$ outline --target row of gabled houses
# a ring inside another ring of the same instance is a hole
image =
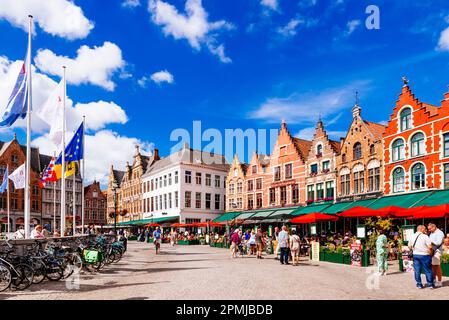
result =
[[[278,209],[285,211],[307,207],[317,211],[334,204],[336,212],[344,207],[367,204],[385,198],[385,204],[393,205],[399,201],[401,205],[408,206],[438,190],[449,189],[449,93],[445,94],[440,107],[419,101],[413,94],[406,80],[387,124],[374,123],[363,118],[360,105],[356,104],[352,109],[352,121],[345,136],[338,141],[330,139],[321,120],[317,122],[314,135],[310,141],[291,136],[286,123],[282,122],[274,148],[269,155],[254,153],[248,163],[242,163],[236,155],[229,167],[222,156],[216,155],[219,165],[206,164],[202,159],[210,154],[184,147],[173,161],[172,155],[161,159],[156,149],[152,157],[142,156],[137,146],[132,166],[127,164],[126,171],[117,171],[111,167],[108,192],[108,212],[114,212],[112,185],[116,185],[116,198],[120,214],[119,221],[124,224],[134,221],[177,221],[185,223],[210,220],[226,211],[243,213],[268,212]],[[411,193],[412,197],[400,197]]]

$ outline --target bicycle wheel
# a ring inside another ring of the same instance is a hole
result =
[[[0,292],[2,292],[9,288],[11,284],[12,278],[11,272],[9,268],[6,266],[2,264],[0,264]]]
[[[26,264],[19,264],[13,267],[16,270],[17,274],[13,275],[12,280],[12,287],[18,290],[24,290],[28,288],[33,282],[33,277],[34,273],[33,268]]]
[[[33,284],[38,284],[42,282],[45,278],[46,274],[46,268],[44,263],[40,260],[34,260],[32,265],[34,272],[33,280]]]
[[[54,281],[59,281],[63,276],[64,269],[63,271],[63,269],[57,261],[48,261],[46,267],[46,276],[49,280]]]
[[[83,267],[83,261],[81,257],[78,253],[73,253],[71,257],[71,262],[70,262],[73,267],[74,271],[76,271],[79,273]]]
[[[70,261],[67,257],[65,257],[60,259],[60,265],[63,271],[63,275],[62,279],[65,279],[69,277],[73,274],[74,270],[73,266]]]

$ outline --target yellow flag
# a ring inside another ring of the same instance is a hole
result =
[[[76,161],[71,161],[73,162],[69,162],[66,164],[65,173],[65,177],[67,178],[74,174],[76,171]],[[62,165],[60,164],[56,164],[54,168],[58,181],[62,176]]]

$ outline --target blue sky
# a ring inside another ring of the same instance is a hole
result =
[[[336,140],[349,127],[355,91],[359,91],[362,116],[367,120],[379,122],[388,120],[402,86],[401,76],[406,75],[414,92],[421,100],[438,105],[447,89],[449,64],[449,5],[443,0],[420,0],[417,4],[409,1],[315,0],[188,0],[186,9],[186,0],[117,0],[108,2],[96,0],[51,0],[38,4],[31,0],[0,0],[0,102],[4,103],[8,97],[18,68],[26,49],[26,35],[23,18],[31,11],[36,19],[36,30],[33,40],[33,52],[38,80],[34,87],[36,109],[60,79],[59,74],[62,61],[74,67],[68,69],[68,94],[73,104],[69,127],[73,130],[82,113],[88,113],[87,125],[95,123],[88,133],[89,178],[104,181],[111,163],[120,168],[132,157],[134,143],[141,143],[145,152],[155,146],[166,156],[175,142],[170,142],[170,133],[177,128],[192,130],[192,121],[201,119],[203,129],[250,128],[277,129],[284,117],[292,134],[308,138],[320,114],[327,129]],[[33,144],[50,154],[54,148],[45,136],[49,128],[38,120],[33,135]],[[377,5],[380,10],[380,30],[368,30],[365,26],[367,5]],[[23,143],[25,135],[22,124],[13,129]],[[3,140],[11,139],[11,130],[3,130],[0,135]],[[239,156],[248,161],[247,154]]]

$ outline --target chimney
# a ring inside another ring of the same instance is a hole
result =
[[[154,160],[158,160],[160,159],[158,150],[156,147],[153,151],[153,156]]]

